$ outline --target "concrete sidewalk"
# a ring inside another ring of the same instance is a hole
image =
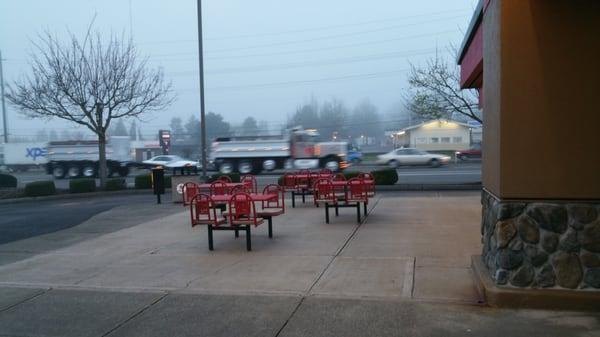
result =
[[[208,251],[206,228],[190,229],[188,211],[182,211],[139,224],[47,250],[0,267],[0,335],[19,336],[160,336],[164,335],[185,336],[433,336],[492,335],[531,336],[543,331],[545,336],[594,336],[600,333],[599,317],[590,314],[500,310],[483,307],[469,270],[470,256],[480,252],[480,194],[471,192],[381,193],[370,205],[369,215],[362,224],[356,224],[354,209],[340,209],[340,216],[325,225],[323,209],[307,204],[294,209],[288,208],[285,215],[274,220],[274,239],[267,238],[266,226],[260,226],[252,233],[253,252],[246,252],[243,234],[236,240],[231,232],[216,232],[214,252]],[[2,254],[17,253],[30,245],[34,238],[0,246]],[[91,228],[98,219],[109,219],[115,211],[108,211],[71,230]]]

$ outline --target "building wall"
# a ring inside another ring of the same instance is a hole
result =
[[[410,146],[425,150],[464,150],[470,148],[470,130],[466,127],[455,123],[437,122],[431,122],[420,127],[409,131],[410,139]],[[443,142],[443,138],[447,138],[450,142]],[[436,142],[432,139],[437,139],[437,142]]]
[[[598,103],[600,64],[600,1],[584,0],[560,1],[532,0],[497,0],[491,2],[484,15],[484,106],[483,181],[486,188],[500,198],[519,199],[600,199],[600,138],[597,133],[600,120]]]

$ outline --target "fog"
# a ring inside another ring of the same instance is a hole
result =
[[[351,108],[367,99],[377,108],[384,122],[400,113],[402,93],[407,87],[406,75],[410,63],[419,64],[437,52],[451,61],[454,56],[446,49],[450,45],[459,46],[477,0],[373,1],[331,0],[327,1],[205,0],[203,4],[206,99],[206,110],[220,114],[232,125],[240,124],[248,116],[254,117],[263,129],[278,130],[295,111],[298,106],[311,100],[323,101],[335,98]],[[63,37],[70,31],[83,37],[93,19],[95,29],[107,34],[114,33],[132,38],[142,55],[148,56],[151,67],[162,67],[177,96],[175,103],[167,110],[144,117],[140,124],[144,135],[154,135],[158,129],[168,128],[172,118],[178,117],[185,121],[193,114],[199,116],[199,93],[196,1],[132,0],[46,0],[0,1],[0,48],[3,58],[5,84],[9,85],[29,70],[27,61],[33,49],[32,42],[44,29]],[[76,129],[73,125],[59,121],[29,120],[19,116],[14,108],[6,102],[10,137],[34,137],[39,129],[54,130],[59,133]]]

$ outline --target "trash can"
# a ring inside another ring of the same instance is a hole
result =
[[[165,193],[165,187],[164,170],[161,166],[157,168],[153,168],[151,178],[152,176],[152,184],[153,192],[157,197],[157,203],[161,203],[161,198],[160,196]]]

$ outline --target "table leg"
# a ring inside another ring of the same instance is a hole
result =
[[[250,225],[247,225],[246,228],[246,239],[247,251],[251,251],[251,234]]]
[[[272,224],[272,217],[269,217],[268,220],[268,232],[269,238],[272,238],[273,237]]]
[[[360,223],[361,221],[361,217],[360,202],[357,202],[356,209],[357,207],[357,222]]]
[[[209,250],[214,250],[213,243],[213,234],[212,225],[208,225],[207,228],[208,234],[208,238]]]
[[[328,203],[325,203],[325,209],[326,219],[326,223],[329,224],[329,207]]]

